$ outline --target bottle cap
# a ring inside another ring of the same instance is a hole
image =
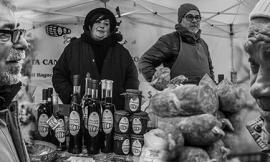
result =
[[[79,83],[79,79],[80,75],[73,75],[73,86],[79,86],[80,84]]]

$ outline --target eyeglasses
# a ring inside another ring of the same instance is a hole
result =
[[[196,21],[200,21],[201,20],[201,16],[199,15],[195,15],[189,14],[185,16],[186,20],[190,22],[192,22],[195,17],[195,19]]]
[[[5,41],[5,42],[11,40],[12,44],[13,42],[14,44],[19,42],[20,38],[25,36],[26,30],[22,29],[8,30],[0,29],[0,40]]]

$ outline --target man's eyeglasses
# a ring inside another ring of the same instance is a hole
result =
[[[195,15],[189,14],[185,16],[186,20],[190,22],[192,22],[194,19],[194,17],[196,21],[200,21],[201,20],[201,16],[199,15]]]
[[[0,29],[0,40],[5,41],[5,42],[11,40],[12,44],[13,42],[14,44],[19,42],[20,38],[25,36],[26,30],[22,29],[8,30]]]

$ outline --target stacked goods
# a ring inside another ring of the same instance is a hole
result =
[[[208,162],[212,161],[223,162],[227,161],[226,157],[229,152],[228,148],[232,149],[232,145],[235,138],[234,137],[238,135],[238,131],[242,130],[241,119],[238,114],[243,108],[245,104],[245,97],[240,88],[226,80],[224,80],[217,85],[207,74],[200,81],[199,85],[185,85],[167,86],[168,88],[153,96],[150,101],[151,108],[153,111],[159,118],[157,126],[164,134],[160,136],[165,142],[162,152],[163,150],[168,155],[163,157],[168,161],[180,162],[189,162],[193,161]]]
[[[144,139],[143,135],[146,133],[147,129],[147,123],[149,119],[148,114],[145,112],[141,111],[141,107],[142,93],[141,91],[133,89],[127,89],[125,93],[122,94],[125,95],[125,110],[119,110],[115,112],[115,131],[116,133],[114,137],[114,153],[118,155],[127,155],[129,154],[135,156],[140,156],[142,148],[144,144]]]

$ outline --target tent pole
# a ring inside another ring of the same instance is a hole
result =
[[[230,30],[230,38],[231,54],[231,74],[230,72],[231,82],[233,83],[237,83],[237,73],[235,69],[234,62],[234,39],[233,39],[234,37],[233,24],[229,24]]]
[[[234,57],[233,42],[233,38],[234,34],[233,29],[233,24],[229,24],[230,30],[230,40],[231,54],[231,71],[232,71],[236,70],[234,68]]]

